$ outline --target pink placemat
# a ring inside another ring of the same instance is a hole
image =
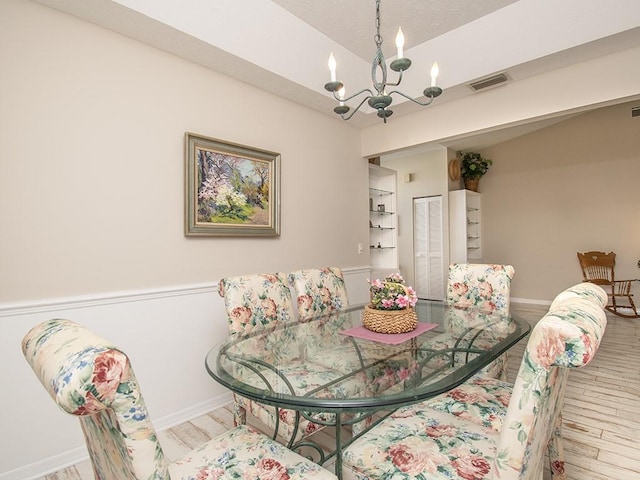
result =
[[[370,331],[363,326],[356,327],[339,332],[342,334],[373,341],[389,344],[397,345],[417,336],[438,326],[437,324],[423,323],[418,322],[417,328],[410,332],[395,334],[384,334]]]

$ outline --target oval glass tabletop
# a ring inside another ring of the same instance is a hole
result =
[[[230,338],[212,348],[205,360],[207,370],[213,378],[239,395],[269,405],[312,412],[345,411],[363,412],[396,407],[420,401],[451,389],[463,382],[499,357],[529,332],[529,323],[507,315],[487,313],[479,310],[450,307],[440,302],[420,301],[416,307],[420,328],[408,336],[373,334],[362,327],[363,304],[301,322],[291,323],[275,328],[267,328],[251,335]]]

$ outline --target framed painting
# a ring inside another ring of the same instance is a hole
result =
[[[227,142],[187,132],[185,138],[186,175],[185,202],[185,236],[231,236],[276,237],[280,235],[280,201],[279,188],[280,166],[280,154],[268,151]]]

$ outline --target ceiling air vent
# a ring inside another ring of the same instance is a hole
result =
[[[506,74],[501,73],[470,83],[469,87],[475,91],[478,91],[499,85],[508,81],[509,79]]]

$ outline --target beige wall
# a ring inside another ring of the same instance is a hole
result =
[[[19,343],[29,327],[48,318],[68,318],[82,323],[128,351],[145,392],[145,399],[157,429],[188,420],[230,401],[229,392],[208,376],[202,363],[209,348],[227,335],[226,315],[214,285],[221,276],[266,271],[284,271],[320,265],[337,265],[349,270],[351,298],[361,296],[368,276],[369,252],[358,256],[357,243],[368,244],[367,211],[368,163],[360,157],[359,131],[350,125],[266,93],[130,39],[34,3],[22,0],[0,1],[0,329],[0,383],[5,393],[0,401],[0,423],[5,441],[0,449],[0,480],[36,478],[86,456],[78,422],[59,412],[22,357]],[[281,238],[275,239],[184,238],[184,133],[188,131],[281,153]]]
[[[618,255],[616,271],[618,278],[640,278],[640,272],[636,265],[640,257],[640,199],[638,185],[640,174],[640,118],[631,118],[630,103],[594,111],[485,150],[484,155],[494,160],[494,165],[480,183],[483,209],[484,260],[511,263],[516,270],[511,296],[537,300],[550,300],[560,290],[580,280],[582,276],[575,252],[591,250],[615,251]]]
[[[359,131],[350,125],[302,107],[130,39],[31,2],[7,0],[0,5],[1,116],[0,143],[0,217],[4,220],[0,240],[1,264],[0,303],[212,281],[226,275],[290,269],[328,264],[344,266],[368,265],[368,253],[357,255],[357,244],[369,241],[366,223],[357,220],[366,215],[367,162],[360,157]],[[188,131],[281,153],[282,236],[278,239],[185,238],[183,234],[184,133]]]
[[[575,252],[591,250],[615,251],[618,255],[616,271],[618,278],[640,278],[640,272],[636,265],[640,257],[640,232],[638,182],[640,175],[640,119],[631,117],[630,108],[635,102],[595,110],[482,151],[494,164],[480,183],[482,200],[483,262],[512,264],[517,269],[512,288],[512,299],[531,302],[549,303],[558,292],[582,279]],[[437,151],[403,156],[398,154],[382,163],[398,172],[399,255],[401,271],[412,281],[412,197],[438,195],[463,187],[459,182],[448,182],[446,151]],[[413,182],[405,184],[402,180],[406,173],[414,173]],[[640,295],[639,286],[637,281],[634,287],[635,295]],[[448,151],[448,158],[455,156],[455,151]],[[448,205],[445,200],[445,220]]]

